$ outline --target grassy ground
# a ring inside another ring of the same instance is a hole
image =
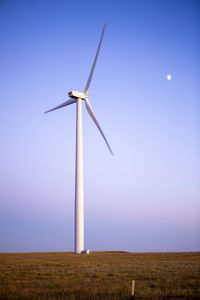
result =
[[[76,255],[72,253],[39,253],[17,254],[0,254],[0,299],[79,299],[83,300],[88,299],[131,299],[131,282],[135,279],[135,299],[200,299],[200,253],[143,253],[109,252],[95,252],[89,255]]]

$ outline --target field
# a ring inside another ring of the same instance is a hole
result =
[[[117,252],[94,252],[89,255],[78,255],[67,252],[65,253],[52,253],[0,254],[0,299],[82,299],[131,299],[131,282],[135,279],[135,299],[200,299],[200,253],[139,253]]]

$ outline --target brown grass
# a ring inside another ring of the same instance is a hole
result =
[[[131,281],[136,280],[135,293],[135,299],[200,299],[200,253],[138,253],[116,252],[95,252],[89,255],[78,255],[71,253],[49,253],[7,254],[0,254],[0,299],[82,299],[131,299]]]

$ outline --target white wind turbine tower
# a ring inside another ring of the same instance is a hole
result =
[[[84,249],[84,214],[83,191],[83,164],[82,141],[82,99],[85,103],[86,109],[99,130],[101,134],[111,153],[113,154],[108,142],[102,130],[94,112],[88,99],[88,91],[94,71],[101,45],[106,25],[104,25],[100,40],[97,51],[91,71],[84,92],[85,93],[74,91],[69,92],[68,94],[71,99],[70,99],[54,108],[44,112],[47,113],[74,103],[76,103],[76,154],[75,179],[75,253],[83,253]]]

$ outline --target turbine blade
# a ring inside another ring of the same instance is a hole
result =
[[[108,147],[108,148],[112,155],[113,155],[113,153],[107,140],[100,126],[100,124],[99,124],[95,114],[88,99],[86,97],[85,102],[86,108],[89,114],[93,120],[100,132],[102,136]]]
[[[106,27],[106,23],[103,28],[100,40],[97,51],[93,64],[89,77],[87,82],[86,87],[84,92],[87,97],[89,87],[91,82],[91,81],[94,71],[96,63],[100,49],[104,33]]]
[[[74,103],[78,100],[75,99],[70,99],[61,104],[43,113],[47,113],[55,110],[66,106]]]

